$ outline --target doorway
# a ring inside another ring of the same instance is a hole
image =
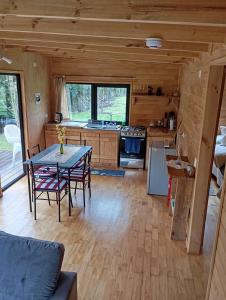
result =
[[[25,170],[23,165],[23,161],[25,157],[25,151],[23,118],[20,75],[16,74],[0,73],[0,163],[1,185],[4,190],[25,174]]]

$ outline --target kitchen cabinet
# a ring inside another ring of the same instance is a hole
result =
[[[52,145],[53,144],[59,143],[57,137],[56,130],[45,130],[45,141],[46,147],[48,147]]]
[[[119,142],[120,131],[93,129],[81,128],[70,126],[68,126],[66,130],[66,138],[71,139],[70,143],[72,143],[72,140],[83,141],[85,140],[87,146],[92,146],[93,148],[92,161],[95,166],[112,167],[118,167]],[[57,138],[56,129],[56,124],[45,124],[45,134],[46,148],[53,144],[59,143]],[[77,145],[77,142],[73,143]]]
[[[88,146],[92,146],[93,148],[92,157],[92,161],[97,163],[100,162],[100,142],[99,133],[94,132],[90,132],[88,131],[86,132],[81,132],[81,138],[82,140],[86,140],[86,145]]]
[[[104,164],[109,164],[117,166],[118,164],[118,157],[119,141],[119,137],[118,133],[113,133],[103,132],[105,133],[100,133],[100,162]]]

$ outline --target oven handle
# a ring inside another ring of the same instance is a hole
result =
[[[121,137],[122,140],[126,140],[128,138]],[[139,139],[142,141],[146,140],[142,138],[143,139]],[[128,137],[130,138],[134,138],[134,137]],[[138,137],[135,137],[135,139],[136,138]]]

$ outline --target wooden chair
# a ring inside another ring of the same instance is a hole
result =
[[[81,160],[74,166],[70,169],[69,174],[66,172],[63,173],[63,176],[69,183],[71,189],[71,182],[75,182],[75,195],[77,190],[77,189],[82,190],[83,192],[83,203],[85,208],[85,196],[86,186],[88,186],[89,190],[89,195],[91,199],[91,166],[92,148],[87,154],[83,156]],[[82,188],[78,188],[78,183],[82,183]]]
[[[39,200],[46,200],[50,203],[49,193],[55,193],[56,197],[50,200],[52,201],[56,201],[58,205],[58,218],[59,222],[61,221],[60,208],[61,201],[65,196],[67,194],[68,188],[68,181],[60,176],[61,173],[60,173],[59,169],[58,164],[50,164],[47,166],[45,166],[49,169],[54,168],[58,171],[55,177],[51,176],[46,176],[45,178],[41,177],[38,177],[36,172],[38,172],[41,166],[37,165],[33,165],[32,161],[31,163],[32,185],[32,190],[34,206],[34,217],[35,221],[37,219],[36,210],[36,201]],[[71,216],[71,209],[70,194],[69,196],[69,201],[68,199],[69,205],[69,216]],[[47,195],[47,198],[42,198],[42,196],[46,191]],[[61,195],[63,191],[65,191],[63,196],[61,198]]]

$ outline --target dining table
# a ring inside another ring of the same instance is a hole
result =
[[[30,212],[32,212],[32,202],[31,179],[31,173],[30,171],[31,167],[31,163],[34,165],[46,166],[50,164],[58,164],[59,169],[67,170],[70,179],[70,172],[71,168],[81,160],[92,148],[91,146],[73,145],[67,144],[62,146],[64,150],[62,154],[60,151],[61,145],[59,144],[53,144],[40,152],[29,159],[23,162],[26,167],[26,171],[28,184],[29,204]],[[69,193],[70,201],[72,202],[71,196],[70,185],[69,183]]]

